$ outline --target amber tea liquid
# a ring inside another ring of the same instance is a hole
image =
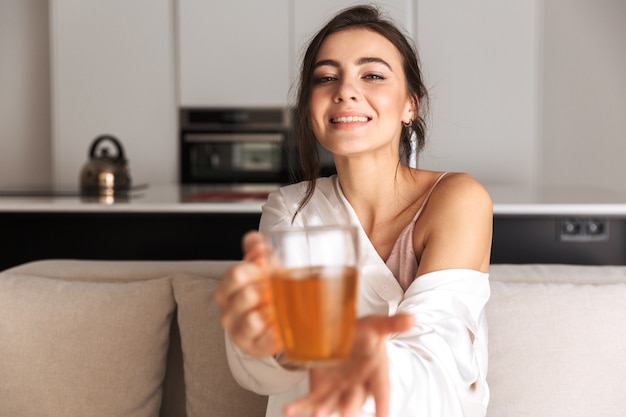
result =
[[[352,347],[356,314],[357,270],[353,267],[307,267],[303,268],[281,269],[272,275],[272,288],[277,317],[283,340],[284,350],[289,361],[300,363],[312,363],[336,360],[347,357]]]

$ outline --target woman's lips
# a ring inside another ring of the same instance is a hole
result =
[[[340,117],[335,117],[330,119],[330,122],[334,124],[347,123],[363,123],[367,122],[372,119],[366,116],[338,116]]]

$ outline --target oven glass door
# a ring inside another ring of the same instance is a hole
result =
[[[213,133],[209,134],[189,134],[185,136],[183,154],[186,155],[188,167],[186,170],[188,178],[184,178],[184,182],[284,182],[287,170],[286,165],[284,148],[285,138],[282,133],[240,133],[236,134],[226,133],[219,134]]]

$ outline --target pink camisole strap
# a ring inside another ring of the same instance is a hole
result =
[[[418,265],[414,250],[413,240],[414,230],[416,222],[423,211],[432,193],[436,187],[448,172],[443,172],[436,180],[429,190],[427,194],[412,220],[402,231],[398,237],[386,262],[386,264],[398,281],[403,290],[406,291],[416,276]]]

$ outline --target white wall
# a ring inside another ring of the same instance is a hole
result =
[[[15,188],[25,186],[46,186],[50,184],[52,174],[50,152],[50,102],[48,24],[48,3],[40,0],[0,0],[0,188]]]
[[[550,0],[545,2],[545,25],[543,99],[543,146],[542,177],[545,184],[559,186],[576,184],[626,190],[626,0]]]
[[[286,106],[290,84],[288,60],[289,46],[290,0],[266,0],[253,2],[249,0],[231,0],[222,2],[219,7],[205,0],[177,0],[178,65],[179,71],[180,105],[187,107],[235,107]]]

